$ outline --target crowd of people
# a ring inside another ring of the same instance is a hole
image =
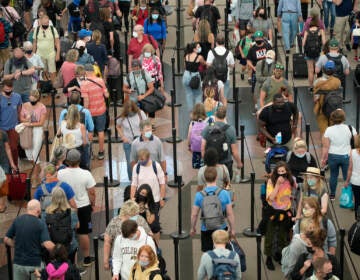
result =
[[[131,1],[76,0],[68,1],[25,1],[26,5],[19,10],[11,6],[9,0],[2,0],[0,12],[0,69],[3,73],[0,113],[0,158],[0,174],[18,173],[20,157],[33,164],[31,183],[34,189],[33,199],[28,202],[25,214],[17,217],[7,232],[3,242],[14,247],[14,279],[42,278],[78,279],[85,269],[94,262],[90,247],[90,236],[93,230],[92,213],[96,201],[95,180],[90,170],[95,148],[99,162],[105,158],[105,130],[109,127],[108,100],[123,105],[121,113],[114,121],[126,159],[129,186],[125,189],[124,202],[119,213],[108,224],[104,235],[103,268],[112,271],[113,279],[167,279],[161,250],[161,234],[160,213],[166,202],[167,167],[162,143],[155,131],[153,119],[161,106],[151,111],[148,105],[156,94],[167,96],[164,83],[163,56],[167,41],[167,2],[138,0],[130,12]],[[350,64],[344,52],[353,48],[356,62],[360,35],[360,15],[355,13],[352,18],[349,35],[344,37],[347,17],[357,10],[357,2],[351,7],[350,0],[318,2],[324,9],[324,23],[318,10],[312,8],[308,15],[307,2],[297,0],[275,1],[279,30],[284,42],[286,56],[290,54],[298,35],[304,50],[308,73],[309,91],[314,97],[314,111],[322,139],[321,161],[317,163],[301,136],[301,114],[294,101],[293,88],[285,77],[283,64],[279,62],[279,55],[273,47],[275,37],[267,10],[256,1],[231,1],[232,15],[235,19],[235,50],[227,49],[224,34],[218,30],[222,20],[219,10],[212,0],[190,1],[187,11],[194,30],[192,41],[184,49],[184,70],[182,81],[187,111],[190,115],[187,140],[193,161],[186,167],[198,170],[198,184],[191,213],[191,236],[196,235],[197,221],[201,215],[200,237],[202,254],[197,279],[221,279],[226,273],[234,279],[241,279],[241,258],[228,246],[235,237],[236,197],[231,185],[235,168],[242,168],[235,128],[227,121],[230,73],[237,62],[241,65],[240,80],[247,80],[252,87],[253,97],[251,106],[257,124],[259,145],[266,148],[266,164],[267,177],[262,198],[263,216],[258,231],[265,236],[264,249],[267,270],[275,270],[274,261],[281,263],[281,269],[287,279],[338,279],[341,269],[336,258],[337,241],[335,226],[328,216],[330,200],[335,201],[340,166],[345,186],[352,185],[357,220],[360,201],[360,139],[354,127],[345,124],[346,116],[342,106],[342,92],[346,87],[346,76],[350,71]],[[40,156],[47,113],[42,97],[54,93],[66,97],[66,107],[61,112],[51,154],[51,162],[40,165]],[[6,197],[12,188],[0,175],[0,213],[7,211]],[[131,34],[126,53],[121,54],[119,34]],[[330,193],[326,187],[322,170],[330,168]],[[121,56],[126,56],[128,73],[122,77]],[[301,31],[297,26],[304,18],[305,22]],[[99,141],[96,148],[92,144],[94,136]],[[283,154],[275,160],[271,158],[277,153]],[[341,103],[335,103],[340,93]]]

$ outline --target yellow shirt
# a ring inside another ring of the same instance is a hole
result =
[[[50,25],[46,30],[38,26],[39,30],[39,31],[37,35],[36,36],[37,30],[37,28],[34,32],[34,38],[37,42],[37,54],[43,57],[46,57],[55,56],[56,52],[55,47],[55,43],[54,39],[59,37],[57,30],[53,27],[55,38],[54,37]]]

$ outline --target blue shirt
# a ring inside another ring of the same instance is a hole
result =
[[[84,112],[85,116],[85,126],[87,131],[89,132],[93,132],[94,130],[94,126],[93,119],[92,119],[90,111],[79,104],[77,104],[78,111],[80,112],[82,108],[82,112]],[[67,113],[67,109],[65,109],[61,111],[59,119],[59,127],[61,126],[61,122],[65,119],[65,114]]]
[[[281,15],[286,12],[292,12],[296,13],[298,17],[302,17],[301,5],[299,0],[280,0],[277,11],[278,15]]]
[[[144,33],[147,34],[151,35],[155,38],[153,39],[159,40],[166,39],[167,32],[166,31],[166,25],[164,20],[161,21],[161,24],[154,20],[153,24],[149,22],[149,18],[144,21]]]
[[[7,131],[15,128],[19,121],[18,118],[18,109],[19,111],[22,104],[21,96],[17,93],[13,92],[10,96],[9,98],[4,96],[1,92],[0,95],[0,129]]]
[[[228,191],[222,190],[218,195],[220,201],[222,206],[222,210],[225,214],[226,210],[226,206],[230,204],[231,204],[231,199]],[[194,205],[200,208],[202,208],[203,201],[204,197],[201,193],[202,192],[197,192],[195,196]],[[215,192],[218,187],[216,186],[208,186],[204,188],[204,190],[206,193]],[[207,230],[204,222],[202,222],[201,227],[201,231],[205,231]],[[220,229],[225,229],[227,226],[226,221],[221,227]]]
[[[60,186],[64,191],[68,201],[69,200],[73,198],[74,198],[75,194],[73,190],[70,185],[64,182],[61,182]],[[34,198],[40,201],[41,197],[44,195],[41,185],[39,185],[36,190],[34,194]],[[45,186],[48,192],[51,193],[53,188],[57,185],[58,181],[56,181],[49,183],[45,183]]]
[[[345,17],[350,15],[353,9],[353,4],[352,0],[343,0],[341,4],[338,6],[335,5],[336,15],[338,17]]]

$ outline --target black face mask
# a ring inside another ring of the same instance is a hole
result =
[[[265,14],[259,14],[259,17],[264,18],[265,18]]]
[[[284,174],[278,174],[279,177],[287,178],[287,174],[286,173]]]
[[[38,100],[34,101],[30,101],[31,105],[34,106],[37,104]]]
[[[50,25],[42,25],[42,28],[46,30],[49,26]]]
[[[260,45],[264,42],[262,41],[260,41],[258,40],[254,42],[257,44],[255,45]]]
[[[327,273],[329,274],[325,274],[327,275],[322,279],[327,280],[328,280],[332,278],[333,276],[333,274],[331,273]]]
[[[25,53],[28,54],[32,54],[32,50],[26,50]]]
[[[308,253],[310,254],[314,254],[315,251],[314,251],[312,247],[307,246],[306,248]]]
[[[8,96],[10,96],[12,92],[13,91],[4,91],[4,93]]]
[[[147,197],[139,194],[138,199],[139,204],[141,202],[146,203],[147,201]]]

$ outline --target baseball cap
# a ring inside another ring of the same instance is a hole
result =
[[[92,35],[92,31],[85,29],[81,29],[78,33],[78,37],[81,38],[81,39]]]
[[[324,68],[326,70],[335,70],[335,65],[334,61],[330,60],[329,60],[325,63]]]
[[[254,37],[255,39],[258,38],[262,38],[263,36],[263,32],[259,30],[254,33]]]
[[[66,160],[70,162],[76,162],[80,161],[81,157],[81,156],[80,152],[76,149],[72,149],[67,152]]]
[[[333,48],[337,48],[339,46],[339,42],[334,38],[332,38],[329,42],[329,47]]]

